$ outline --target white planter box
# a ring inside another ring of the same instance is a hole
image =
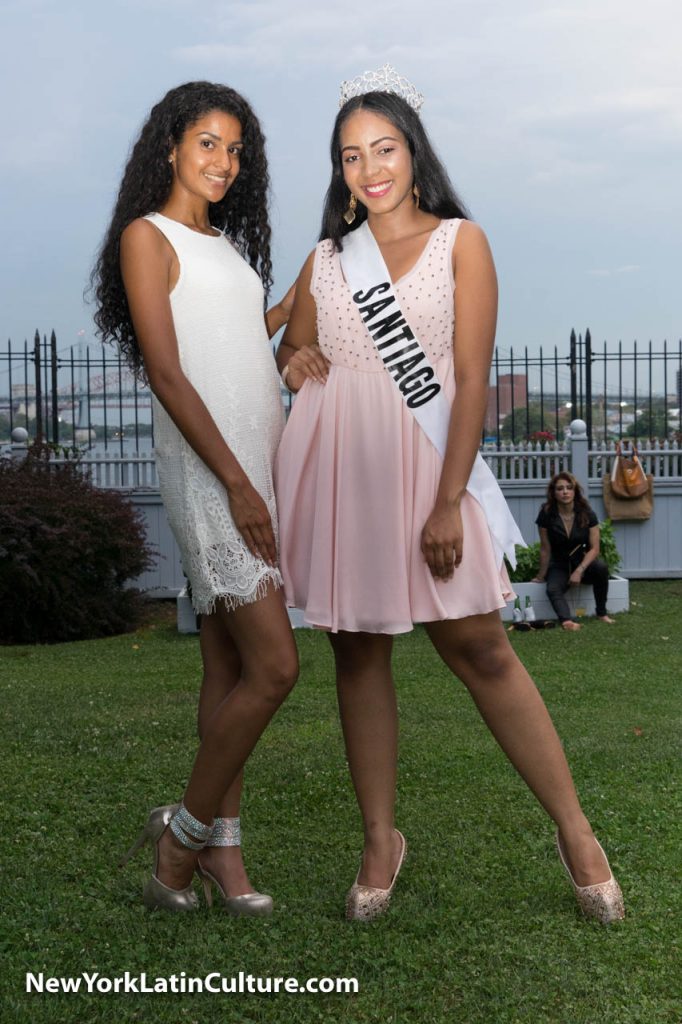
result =
[[[293,629],[302,628],[309,628],[305,622],[304,624],[303,611],[299,609],[288,608],[288,612],[291,625]]]
[[[177,623],[177,628],[178,632],[187,634],[198,633],[198,622],[189,596],[186,587],[183,587],[176,599]]]
[[[512,583],[513,590],[520,599],[522,608],[524,608],[526,596],[530,597],[537,619],[556,619],[555,613],[547,597],[545,583]],[[594,616],[596,610],[592,587],[586,584],[568,588],[565,596],[573,617]],[[629,581],[621,577],[610,577],[607,604],[607,611],[613,615],[629,610]],[[501,612],[502,620],[513,621],[513,599]]]
[[[186,588],[182,588],[176,599],[177,619],[177,629],[179,633],[188,634],[195,634],[199,632],[198,628],[197,617],[194,612],[192,604],[187,592]],[[304,626],[302,611],[295,609],[289,609],[289,617],[291,622],[292,628],[300,628]]]
[[[530,596],[537,619],[555,619],[556,615],[546,596],[546,587],[544,583],[516,583],[512,585],[524,608],[526,596]],[[570,587],[566,594],[566,598],[573,617],[595,616],[595,605],[592,587],[588,585],[581,585],[577,587]],[[609,589],[607,603],[607,611],[611,614],[617,614],[629,610],[629,581],[621,577],[612,577],[609,581]],[[190,634],[198,632],[197,619],[187,592],[184,587],[177,598],[177,632]],[[289,616],[293,628],[304,627],[302,611],[295,609],[289,609]],[[513,600],[501,612],[502,621],[513,621]]]

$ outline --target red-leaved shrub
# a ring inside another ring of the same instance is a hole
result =
[[[123,495],[94,487],[76,464],[50,465],[48,450],[34,446],[24,461],[0,460],[0,644],[50,643],[99,637],[129,631],[138,623],[142,596],[125,585],[151,566],[152,558],[140,516]]]

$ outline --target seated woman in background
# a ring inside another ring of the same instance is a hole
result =
[[[608,587],[608,567],[600,558],[600,533],[597,516],[588,503],[577,480],[568,472],[563,471],[553,476],[548,485],[547,498],[536,519],[540,535],[540,569],[533,582],[546,582],[548,598],[563,628],[567,630],[578,630],[581,626],[573,620],[565,594],[570,586],[588,582],[593,586],[597,617],[607,623],[613,623],[606,610]]]

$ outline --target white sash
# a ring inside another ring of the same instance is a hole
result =
[[[384,259],[366,220],[359,228],[343,237],[343,249],[339,256],[344,276],[356,305],[380,357],[406,405],[442,458],[445,454],[451,410],[430,360],[401,310]],[[482,507],[485,513],[498,566],[505,555],[512,566],[516,566],[515,545],[527,546],[510,511],[497,481],[478,451],[466,488]]]
[[[366,220],[360,227],[343,238],[343,249],[339,256],[344,276],[350,288],[355,303],[383,363],[396,385],[403,400],[442,458],[446,451],[450,414],[450,407],[428,356],[401,311],[384,259]]]

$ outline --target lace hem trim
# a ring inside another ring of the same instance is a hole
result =
[[[269,569],[259,579],[254,590],[247,594],[221,593],[214,594],[209,597],[197,596],[196,592],[192,589],[192,600],[193,608],[196,614],[205,615],[212,614],[216,609],[217,604],[221,603],[228,611],[232,611],[241,606],[254,603],[264,598],[271,584],[276,591],[282,588],[284,582],[278,569]]]

